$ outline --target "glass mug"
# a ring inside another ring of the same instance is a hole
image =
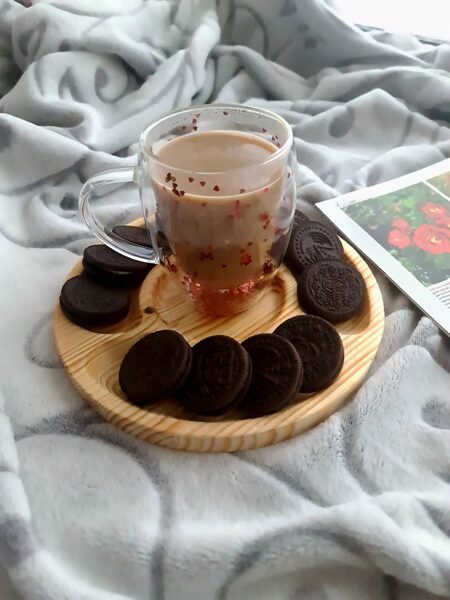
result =
[[[136,260],[162,265],[182,286],[197,308],[209,314],[229,315],[244,311],[256,299],[260,290],[269,283],[283,259],[289,238],[295,210],[296,194],[292,129],[284,119],[264,109],[241,105],[212,104],[192,107],[175,112],[150,125],[141,135],[137,167],[126,167],[100,173],[87,181],[80,192],[80,209],[86,223],[97,238],[114,250]],[[91,209],[91,200],[103,196],[109,186],[134,182],[139,188],[143,214],[153,249],[128,242],[103,226]]]

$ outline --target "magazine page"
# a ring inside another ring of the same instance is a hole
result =
[[[347,239],[372,261],[414,302],[450,336],[450,159],[408,175],[368,188],[356,191],[318,204],[318,208],[343,234]]]

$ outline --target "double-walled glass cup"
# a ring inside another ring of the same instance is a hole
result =
[[[170,114],[149,126],[140,137],[138,167],[122,168],[98,174],[87,181],[80,192],[80,207],[86,223],[97,238],[113,249],[136,260],[159,264],[178,281],[199,310],[213,315],[229,315],[243,311],[251,305],[265,285],[272,279],[284,256],[294,216],[296,195],[292,129],[284,119],[269,111],[249,106],[215,104],[193,107]],[[127,242],[101,224],[91,206],[93,201],[107,192],[108,186],[134,181],[139,189],[143,214],[153,249]],[[223,168],[209,169],[211,163],[217,165],[218,157],[209,155],[211,136],[215,136],[215,146],[222,161],[220,141],[232,139],[234,151],[231,168],[224,148]],[[167,152],[168,144],[178,152]]]

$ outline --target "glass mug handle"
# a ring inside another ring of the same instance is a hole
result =
[[[80,191],[79,200],[80,211],[87,226],[96,237],[112,249],[128,257],[142,262],[146,262],[154,264],[159,264],[157,256],[153,249],[128,242],[113,233],[111,235],[98,220],[92,211],[90,201],[97,194],[101,195],[103,187],[105,190],[113,184],[128,183],[134,183],[138,186],[138,171],[139,167],[124,167],[102,172],[94,176],[87,180]]]

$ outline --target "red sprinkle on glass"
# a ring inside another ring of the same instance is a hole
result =
[[[188,180],[191,184],[194,180],[194,178],[192,177],[188,177]]]
[[[265,133],[267,132],[267,129],[266,128],[262,128],[262,132]]]
[[[176,265],[172,263],[171,263],[169,259],[167,259],[167,267],[170,272],[177,273],[178,269]]]
[[[208,260],[214,260],[212,247],[210,246],[208,246],[206,250],[200,252],[200,259],[201,261]]]
[[[264,264],[263,267],[263,272],[266,274],[268,274],[272,272],[274,268],[273,261],[272,263],[271,259],[267,259]]]
[[[225,111],[223,111],[223,115],[226,116],[228,116],[229,113]]]
[[[287,177],[289,178],[291,175],[292,174],[288,171]]]
[[[171,181],[171,174],[172,173],[168,172],[165,178],[165,180],[167,183]]]
[[[205,181],[201,181],[199,182],[202,187],[203,187],[207,184],[206,183]]]
[[[246,250],[242,250],[241,253],[240,264],[244,266],[245,266],[249,265],[252,261],[252,257],[251,256]]]
[[[197,129],[197,126],[193,126],[193,130],[196,131],[197,131],[198,127]]]
[[[175,188],[173,188],[172,191],[176,196],[180,196],[180,192]]]
[[[245,192],[245,188],[240,188],[240,192],[241,194]]]
[[[182,128],[182,130],[186,130],[187,126],[185,125],[183,125]]]
[[[265,221],[269,220],[269,214],[267,212],[263,212],[265,213],[260,214],[260,220]]]
[[[266,186],[263,191],[265,192],[263,193],[267,193],[269,190],[268,186],[267,188]]]
[[[239,200],[236,200],[233,205],[233,216],[237,218],[240,218],[242,215],[242,208],[241,204]]]
[[[192,121],[193,124],[196,124],[197,123],[197,119],[195,118],[193,118]]]
[[[253,244],[253,242],[251,241],[250,242],[249,240],[248,245],[250,248]]]
[[[185,195],[185,191],[184,190],[180,190],[180,195],[183,196]]]
[[[220,189],[218,185],[215,185],[213,189],[213,191],[217,191],[216,192],[220,191]]]
[[[173,188],[177,188],[178,186],[178,184],[174,183],[173,184]]]

